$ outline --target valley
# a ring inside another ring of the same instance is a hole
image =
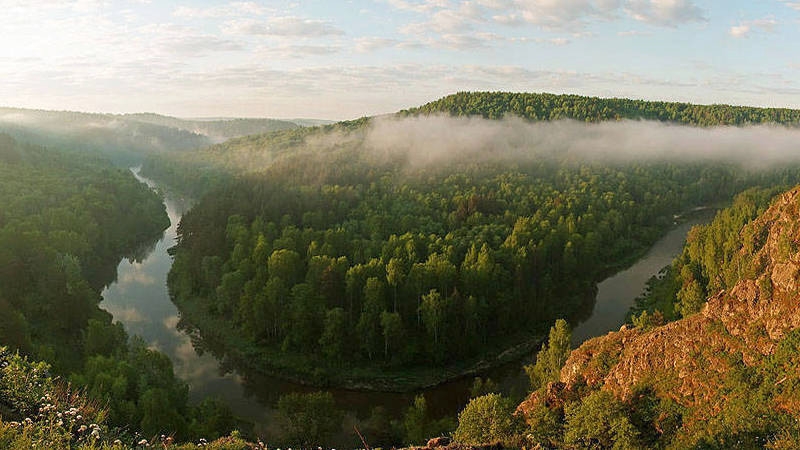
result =
[[[196,150],[164,151],[153,148],[134,154],[144,165],[129,170],[100,165],[135,180],[152,197],[161,196],[169,227],[160,235],[127,243],[134,249],[96,289],[106,320],[78,322],[74,341],[81,349],[72,365],[54,369],[109,406],[108,433],[135,422],[146,434],[172,430],[178,439],[218,438],[237,428],[248,438],[288,444],[295,438],[343,448],[360,446],[353,425],[371,437],[373,445],[400,445],[455,432],[464,440],[464,415],[476,401],[497,401],[519,427],[522,416],[538,440],[541,416],[511,415],[506,405],[533,402],[559,379],[541,377],[542,356],[551,324],[567,318],[573,345],[583,348],[617,329],[649,330],[696,314],[707,297],[740,279],[728,269],[741,242],[729,236],[761,212],[770,198],[800,181],[800,166],[790,152],[793,127],[774,132],[766,164],[750,170],[743,165],[749,140],[768,131],[757,126],[729,128],[709,127],[703,118],[693,128],[656,122],[579,124],[568,120],[605,99],[527,95],[525,102],[554,101],[569,105],[549,121],[420,116],[418,110],[400,111],[395,118],[369,119],[310,128],[293,128],[240,138]],[[706,155],[662,154],[638,138],[639,133],[667,133],[677,140],[705,139]],[[422,107],[444,110],[462,102],[511,111],[515,96],[477,94],[467,99],[463,93]],[[730,108],[735,116],[768,121],[794,113]],[[10,138],[6,159],[13,161],[32,151]],[[666,105],[665,109],[700,111],[715,118],[718,108]],[[134,381],[142,361],[153,369],[145,386]],[[624,110],[633,117],[657,107],[644,102]],[[27,355],[49,360],[48,349],[28,345]],[[547,420],[571,421],[563,410],[551,409]],[[432,133],[464,133],[448,142],[432,137]],[[548,445],[572,438],[544,433]],[[621,134],[628,137],[621,149],[609,150]],[[698,205],[724,205],[734,203],[718,212]],[[18,324],[33,317],[23,309]],[[14,328],[0,328],[8,340]]]

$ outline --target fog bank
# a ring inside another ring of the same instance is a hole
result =
[[[517,159],[552,157],[577,161],[582,160],[619,163],[643,161],[718,161],[739,163],[747,167],[757,168],[790,162],[800,162],[800,129],[773,125],[704,128],[650,121],[631,121],[586,123],[568,120],[552,122],[528,122],[521,119],[489,120],[478,118],[453,118],[446,115],[408,118],[377,118],[373,120],[364,140],[366,149],[376,155],[406,154],[411,166],[453,162]]]

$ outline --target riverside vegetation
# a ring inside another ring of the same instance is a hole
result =
[[[212,425],[214,419],[226,432],[234,426],[229,412],[213,400],[192,408],[187,403],[187,386],[173,375],[171,363],[165,356],[147,348],[139,339],[130,341],[120,324],[112,324],[112,317],[98,307],[101,288],[115,276],[116,262],[123,256],[134,257],[143,244],[156,238],[169,223],[160,198],[126,172],[98,159],[75,152],[64,152],[18,143],[7,135],[0,134],[0,321],[0,342],[20,353],[47,362],[32,364],[3,351],[0,397],[2,421],[0,443],[2,448],[28,448],[24,441],[58,448],[70,441],[49,441],[51,432],[71,431],[51,423],[45,428],[26,428],[25,421],[43,413],[52,419],[40,399],[46,395],[53,401],[60,398],[62,410],[85,407],[85,420],[74,427],[98,425],[103,417],[107,426],[149,436],[167,433],[186,438],[202,434],[208,438],[220,435]],[[87,396],[73,406],[74,391]],[[22,428],[10,428],[9,421],[23,422]],[[49,374],[60,379],[57,390]]]

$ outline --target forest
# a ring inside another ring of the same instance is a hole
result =
[[[571,120],[592,123],[615,121],[651,121],[700,127],[741,126],[767,124],[797,127],[800,123],[800,110],[719,105],[703,105],[540,93],[480,92],[460,92],[415,108],[400,111],[390,116],[397,118],[429,117],[443,115],[454,117],[478,117],[493,120],[519,118],[530,123]],[[231,179],[231,174],[258,173],[299,152],[310,154],[330,151],[332,147],[348,145],[353,146],[359,145],[376,121],[374,117],[363,118],[315,127],[305,127],[239,137],[193,152],[177,155],[169,153],[151,154],[145,162],[143,172],[166,183],[175,190],[198,198]],[[326,136],[337,136],[333,143]]]
[[[174,301],[204,335],[226,343],[233,356],[255,369],[319,385],[357,386],[401,390],[442,380],[429,377],[431,364],[457,372],[524,343],[538,341],[558,317],[577,321],[589,309],[595,282],[652,243],[671,223],[671,217],[693,206],[724,202],[749,186],[788,186],[798,181],[797,168],[771,168],[755,172],[721,160],[676,162],[666,158],[623,161],[577,160],[571,155],[532,148],[511,158],[470,154],[419,168],[403,150],[378,157],[363,132],[370,118],[315,130],[295,130],[235,140],[193,155],[219,172],[212,189],[182,221],[169,284]],[[598,121],[622,117],[679,120],[699,126],[728,124],[733,116],[750,123],[776,121],[794,123],[798,115],[793,111],[638,102],[540,94],[463,93],[400,114],[449,113],[498,117],[518,112],[523,104],[558,112],[543,117]],[[174,180],[198,175],[189,165],[163,164]],[[248,172],[236,162],[262,151],[264,168],[254,163]],[[319,136],[336,135],[332,144]]]

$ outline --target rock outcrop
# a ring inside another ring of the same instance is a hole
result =
[[[800,328],[800,214],[800,188],[796,188],[779,197],[766,212],[742,230],[742,236],[750,236],[731,264],[736,264],[741,276],[733,288],[713,295],[700,313],[648,331],[625,328],[588,341],[572,352],[561,372],[559,381],[532,395],[518,407],[518,413],[526,415],[542,404],[552,408],[577,397],[588,388],[607,390],[624,402],[643,386],[648,386],[659,398],[668,398],[692,411],[693,416],[684,419],[684,423],[705,420],[721,409],[731,397],[720,389],[732,371],[763,364],[767,357],[775,352],[779,342],[791,331]],[[793,395],[785,396],[777,395],[770,400],[775,408],[800,416],[800,404]],[[800,383],[800,373],[788,374],[791,383]]]

